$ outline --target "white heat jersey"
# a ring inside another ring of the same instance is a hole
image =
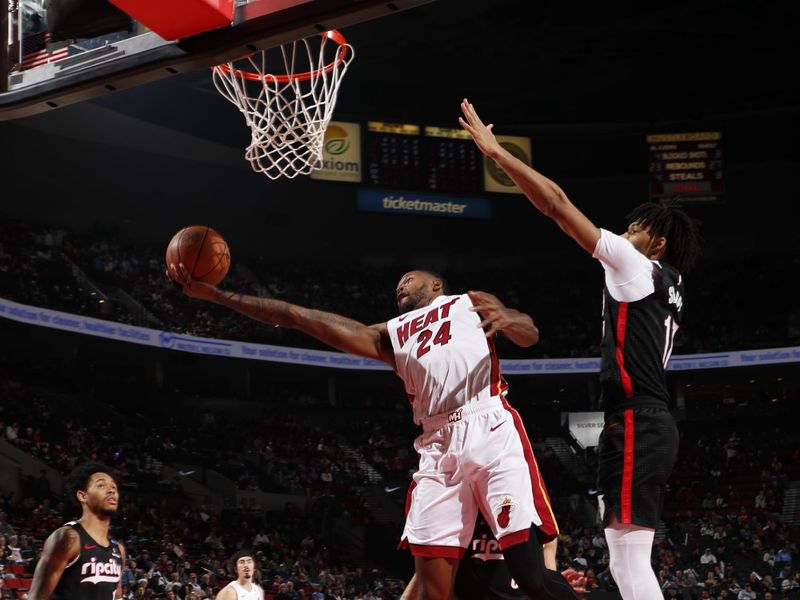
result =
[[[414,422],[419,424],[427,417],[453,411],[468,404],[504,394],[505,386],[500,377],[499,366],[493,343],[485,337],[478,313],[468,310],[474,305],[467,294],[437,297],[430,305],[412,311],[390,320],[387,325],[394,352],[397,373],[404,381],[406,391],[413,405]]]
[[[236,581],[232,581],[229,585],[235,590],[237,596],[237,600],[264,600],[264,594],[262,588],[258,585],[254,583],[251,583],[251,589],[248,591]]]

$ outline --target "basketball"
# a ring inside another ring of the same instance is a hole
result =
[[[173,236],[167,248],[166,255],[167,269],[171,263],[177,265],[182,263],[193,279],[212,285],[217,285],[224,279],[228,272],[230,264],[230,253],[228,245],[223,237],[215,230],[209,227],[201,225],[194,225],[183,228]]]

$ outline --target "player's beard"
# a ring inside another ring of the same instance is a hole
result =
[[[111,517],[116,514],[118,505],[110,506],[105,506],[105,500],[102,500],[97,508],[92,510],[98,515],[105,517]]]
[[[409,294],[403,299],[398,307],[398,311],[400,315],[405,314],[418,308],[425,305],[424,303],[425,297],[424,290],[418,290]]]

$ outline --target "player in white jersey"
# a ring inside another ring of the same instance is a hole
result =
[[[233,557],[231,561],[236,573],[237,579],[231,582],[221,590],[217,596],[217,600],[264,600],[264,593],[262,588],[254,579],[256,576],[256,568],[252,552],[244,550],[240,550]]]
[[[410,492],[402,544],[411,547],[423,599],[450,600],[458,562],[470,541],[478,512],[482,511],[501,547],[512,575],[522,588],[534,598],[544,593],[555,598],[575,598],[569,586],[555,586],[540,554],[531,553],[528,541],[532,524],[540,528],[546,541],[559,533],[530,444],[518,413],[508,404],[493,339],[498,332],[523,348],[537,343],[539,334],[530,316],[505,306],[497,297],[482,291],[448,296],[444,279],[427,271],[406,272],[395,289],[400,316],[385,323],[369,326],[336,314],[305,308],[278,300],[224,291],[192,279],[184,265],[170,265],[167,275],[182,285],[185,293],[191,297],[215,302],[265,323],[298,329],[344,352],[389,363],[402,378],[413,407],[414,419],[424,430],[415,443],[421,461]]]

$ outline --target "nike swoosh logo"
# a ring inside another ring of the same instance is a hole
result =
[[[386,493],[391,493],[400,489],[400,487],[391,487],[388,486],[384,488]]]
[[[507,421],[504,421],[490,428],[490,432],[492,432],[494,431],[504,424]]]
[[[621,423],[620,422],[616,422],[608,425],[604,430],[604,431],[608,431],[612,429],[617,426],[621,425]]]
[[[98,546],[94,545],[85,544],[84,547],[85,550],[89,550],[97,547]]]

